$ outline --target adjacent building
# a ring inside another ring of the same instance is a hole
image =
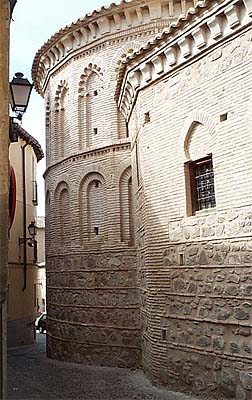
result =
[[[47,133],[46,208],[46,240],[48,287],[48,355],[57,359],[106,365],[141,366],[153,380],[170,388],[218,399],[232,398],[250,400],[252,392],[251,357],[252,313],[251,243],[252,229],[252,186],[250,168],[252,151],[251,76],[252,54],[252,2],[248,0],[180,1],[137,1],[133,0],[96,11],[57,33],[37,52],[33,67],[33,76],[37,90],[45,97]]]
[[[34,321],[37,314],[38,282],[37,250],[36,239],[29,234],[28,228],[30,224],[35,224],[36,218],[36,208],[38,200],[37,196],[36,165],[44,156],[40,144],[26,131],[20,125],[15,124],[14,129],[17,141],[10,144],[10,164],[12,168],[16,183],[16,209],[13,224],[9,232],[8,282],[8,346],[16,346],[33,343],[34,339]]]

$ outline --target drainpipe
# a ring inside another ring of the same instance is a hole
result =
[[[26,228],[27,230],[26,223],[27,218],[26,207],[26,159],[26,155],[25,151],[28,144],[27,142],[22,148],[22,171],[23,191],[23,278],[24,282],[23,289],[21,290],[25,291],[26,290],[27,280],[27,237]]]

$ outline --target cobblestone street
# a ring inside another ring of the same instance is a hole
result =
[[[152,386],[144,375],[142,371],[134,371],[126,369],[100,367],[84,366],[68,363],[57,362],[46,358],[45,352],[46,334],[37,334],[37,341],[35,345],[9,349],[8,380],[8,399],[31,400],[47,400],[56,399],[75,400],[79,399],[84,400],[131,400],[135,399],[140,400],[197,400],[190,397],[166,391]]]

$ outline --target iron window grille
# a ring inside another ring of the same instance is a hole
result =
[[[214,177],[214,173],[212,159],[212,154],[206,157],[189,163],[190,178],[191,198],[192,212],[194,213],[201,210],[212,208],[216,206],[215,192]]]

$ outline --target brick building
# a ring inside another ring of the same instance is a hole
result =
[[[252,4],[250,0],[220,0],[195,2],[175,1],[132,1],[108,7],[87,16],[57,33],[39,51],[34,59],[33,74],[37,89],[46,99],[47,159],[46,183],[47,225],[48,339],[49,356],[60,359],[105,365],[142,366],[151,378],[174,389],[219,398],[250,399],[252,390],[251,359],[252,282],[251,277],[252,188],[249,168],[252,146],[251,123]]]

